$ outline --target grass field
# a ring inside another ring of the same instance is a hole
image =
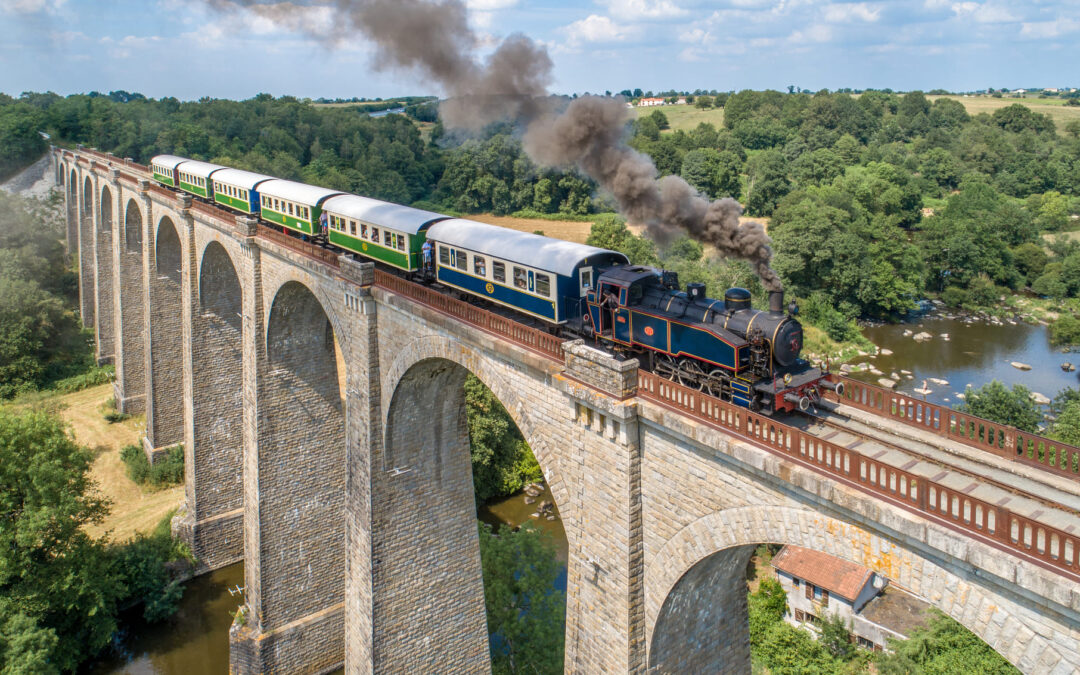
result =
[[[668,105],[658,108],[635,108],[635,114],[640,115],[647,115],[658,109],[662,110],[669,121],[671,127],[670,131],[680,130],[689,131],[696,127],[700,122],[707,122],[712,124],[718,129],[722,129],[724,113],[722,108],[699,109],[691,105]]]
[[[976,115],[983,112],[991,114],[996,110],[1016,103],[1020,103],[1028,107],[1033,111],[1049,115],[1056,125],[1059,134],[1064,132],[1064,125],[1068,122],[1074,120],[1080,120],[1080,107],[1064,106],[1065,100],[1056,98],[994,98],[990,96],[927,96],[932,101],[941,98],[951,98],[961,102],[969,114]]]
[[[101,407],[113,395],[112,384],[107,384],[66,395],[34,399],[33,403],[12,403],[17,407],[23,406],[58,410],[59,415],[70,425],[77,442],[91,448],[96,456],[91,471],[91,475],[99,490],[111,503],[110,514],[102,525],[88,527],[87,531],[94,537],[109,532],[113,541],[125,541],[137,532],[149,532],[167,512],[179,506],[184,496],[183,485],[160,490],[140,487],[128,478],[124,465],[120,458],[120,450],[124,445],[139,444],[144,431],[145,421],[142,416],[133,417],[123,422],[109,423],[104,418]]]

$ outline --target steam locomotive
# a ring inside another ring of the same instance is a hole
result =
[[[534,320],[554,331],[590,338],[611,351],[640,358],[642,366],[681,384],[762,413],[808,409],[825,389],[839,391],[843,384],[831,382],[828,375],[800,358],[802,335],[794,304],[785,315],[782,292],[772,293],[768,312],[751,309],[749,292],[738,287],[727,290],[723,301],[706,298],[705,285],[690,283],[683,292],[674,273],[631,264],[622,253],[430,212],[174,156],[157,156],[151,162],[153,177],[161,185],[257,218],[286,231],[376,262],[403,274],[482,301],[512,309],[523,320]]]
[[[752,309],[749,290],[738,288],[727,289],[723,301],[707,298],[705,284],[691,283],[680,292],[676,274],[641,265],[609,268],[599,274],[596,286],[586,295],[588,309],[582,331],[613,349],[635,354],[659,375],[727,401],[768,414],[778,411],[807,410],[827,389],[843,394],[843,383],[831,381],[827,373],[799,358],[803,340],[802,326],[794,317],[799,308],[793,302],[785,313],[783,291],[770,292],[768,312]]]

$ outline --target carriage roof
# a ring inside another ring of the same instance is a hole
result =
[[[171,169],[175,169],[180,164],[184,162],[191,161],[186,158],[172,155],[159,155],[151,158],[151,165],[155,165]]]
[[[214,172],[225,168],[224,166],[193,160],[185,160],[179,167],[180,170],[191,175],[202,178],[207,178]]]
[[[349,218],[361,220],[373,225],[385,227],[404,233],[415,235],[425,226],[435,221],[448,219],[449,216],[360,196],[347,194],[333,197],[323,204],[324,210]]]
[[[259,186],[260,194],[312,206],[318,206],[320,202],[334,196],[344,194],[337,191],[296,182],[278,179],[273,179]]]
[[[244,189],[251,190],[261,183],[268,180],[276,180],[271,176],[230,168],[226,168],[214,173],[213,180]]]
[[[463,219],[451,219],[438,222],[430,227],[428,237],[439,242],[518,263],[564,276],[571,276],[580,264],[605,264],[622,265],[629,264],[626,256],[620,253],[604,249]]]

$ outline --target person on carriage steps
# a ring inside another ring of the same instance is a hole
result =
[[[429,241],[425,241],[422,247],[423,262],[425,270],[429,271],[432,269],[433,257],[433,244]]]
[[[320,231],[323,237],[328,237],[328,215],[324,210],[320,215],[319,219]]]

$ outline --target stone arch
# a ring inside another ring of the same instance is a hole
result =
[[[137,202],[134,198],[129,198],[125,211],[124,218],[124,233],[125,249],[130,252],[136,252],[141,250],[143,222],[142,212]]]
[[[84,180],[82,204],[82,214],[84,218],[92,219],[93,215],[94,188],[90,177],[88,174]]]
[[[977,574],[959,574],[917,554],[880,535],[822,513],[802,508],[760,505],[727,509],[702,516],[674,535],[646,565],[645,577],[647,642],[650,668],[659,668],[665,658],[699,641],[714,650],[711,655],[698,653],[698,665],[708,663],[707,670],[726,673],[723,658],[731,653],[705,635],[706,630],[726,636],[728,642],[746,643],[746,662],[727,665],[734,668],[748,668],[749,648],[742,572],[753,548],[760,543],[790,544],[824,552],[869,568],[913,591],[975,633],[1014,665],[1030,672],[1038,663],[1040,672],[1050,672],[1053,666],[1075,664],[1076,654],[1064,655],[1040,633],[1044,629],[1023,608],[980,583]],[[719,581],[738,586],[742,607],[732,605],[719,620],[729,622],[720,629],[708,619],[718,615],[713,605],[732,595],[731,589],[709,589]],[[1080,637],[1080,630],[1072,629],[1072,641]]]
[[[508,412],[534,453],[564,520],[572,519],[574,506],[556,462],[557,453],[551,448],[551,443],[534,422],[527,399],[518,387],[499,371],[498,365],[464,343],[444,337],[431,335],[415,338],[401,349],[387,370],[383,380],[386,384],[383,390],[384,433],[389,436],[389,415],[393,395],[397,390],[405,373],[416,364],[429,359],[440,359],[449,361],[471,372],[489,387]]]
[[[198,264],[198,283],[191,323],[191,419],[185,431],[186,540],[201,563],[212,570],[243,559],[243,413],[242,286],[232,259],[222,243],[210,241],[202,251]]]
[[[108,184],[102,187],[99,203],[100,216],[99,219],[99,230],[111,232],[113,216],[112,209],[112,194]]]
[[[345,417],[340,385],[336,334],[328,312],[309,286],[291,279],[277,289],[269,308],[265,337],[265,362],[259,375],[258,458],[257,482],[259,496],[258,551],[246,550],[245,555],[255,553],[260,559],[247,562],[249,588],[260,589],[248,595],[264,632],[271,632],[291,622],[341,604],[344,598],[345,548],[344,492],[345,488]],[[325,652],[340,660],[341,648],[326,648]]]
[[[175,225],[169,216],[163,216],[159,222],[155,244],[155,267],[159,277],[165,277],[177,285],[181,282],[183,259],[183,248]],[[175,289],[179,292],[179,286]]]

